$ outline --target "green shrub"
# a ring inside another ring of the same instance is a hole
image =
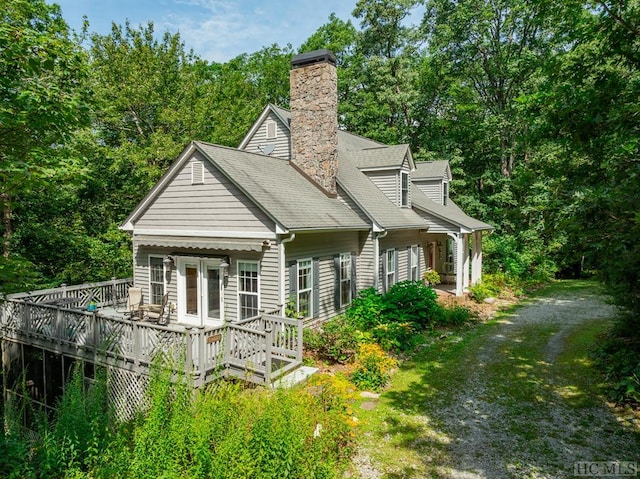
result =
[[[376,344],[363,344],[359,347],[354,368],[350,376],[351,381],[361,390],[367,390],[380,391],[389,382],[391,371],[397,364],[395,360],[386,354],[380,346]]]
[[[360,331],[367,331],[386,321],[384,319],[384,306],[383,297],[373,287],[360,291],[352,301],[346,312],[347,319]]]
[[[372,329],[370,333],[373,340],[378,344],[386,351],[407,351],[413,348],[422,339],[419,335],[419,327],[416,323],[410,322],[402,323],[391,322],[381,324]]]
[[[612,385],[610,392],[610,399],[619,402],[627,402],[640,403],[640,337],[636,328],[631,326],[634,321],[630,312],[622,315],[618,320],[615,327],[594,353],[595,362],[606,378]]]
[[[393,322],[400,323],[417,323],[422,329],[442,321],[443,309],[437,302],[437,293],[431,288],[418,281],[403,281],[393,285],[383,297],[383,317],[385,323]]]
[[[334,362],[344,363],[348,362],[354,357],[358,344],[358,339],[359,335],[357,329],[346,317],[341,315],[333,318],[324,323],[318,330],[314,331],[305,332],[303,338],[306,349],[313,352],[322,359]]]
[[[450,305],[452,306],[445,307],[443,317],[442,324],[446,326],[461,326],[469,321],[474,318],[474,313],[469,309],[463,306],[459,305]]]

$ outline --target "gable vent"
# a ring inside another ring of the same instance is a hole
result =
[[[204,168],[202,163],[198,161],[193,161],[191,164],[191,185],[198,184],[204,184]]]
[[[266,139],[275,139],[277,135],[276,124],[276,122],[272,121],[267,121],[266,124]]]

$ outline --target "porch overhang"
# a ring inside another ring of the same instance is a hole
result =
[[[224,239],[200,237],[172,236],[134,235],[133,240],[135,244],[143,246],[151,246],[156,247],[207,250],[236,251],[253,252],[261,252],[269,240],[249,239],[244,239],[240,238],[236,239]]]

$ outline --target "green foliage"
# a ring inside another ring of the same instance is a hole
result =
[[[440,276],[437,271],[434,270],[430,268],[428,268],[423,274],[422,276],[424,281],[429,285],[436,285],[441,283],[441,279]]]
[[[304,330],[304,343],[307,350],[315,352],[320,358],[335,362],[344,363],[350,361],[354,356],[357,349],[358,341],[358,336],[356,328],[354,324],[344,316],[340,315],[333,318],[323,323],[319,330],[307,329]]]
[[[420,340],[419,334],[421,330],[441,323],[445,318],[443,309],[437,302],[437,295],[434,290],[420,282],[405,281],[394,284],[386,294],[379,294],[372,288],[360,291],[346,312],[346,316],[356,329],[361,332],[364,340],[374,341],[378,343],[386,350],[406,351],[414,347]]]
[[[619,402],[630,402],[636,404],[640,402],[640,335],[636,326],[637,319],[627,312],[622,314],[618,319],[615,327],[593,353],[596,364],[613,387],[609,392],[610,399]]]
[[[466,307],[459,305],[450,305],[452,306],[445,307],[443,317],[440,323],[446,326],[459,326],[463,325],[471,320],[475,317],[474,313]]]
[[[411,322],[417,323],[421,328],[425,328],[432,324],[440,321],[442,317],[442,308],[437,302],[437,293],[431,288],[418,281],[404,281],[394,284],[383,297],[385,316],[388,322],[404,323]]]
[[[355,327],[362,331],[366,331],[377,326],[383,322],[384,314],[384,306],[382,296],[373,288],[368,288],[358,292],[357,296],[353,299],[349,307],[346,312],[346,316]]]
[[[388,383],[392,369],[397,366],[397,361],[387,355],[379,345],[375,344],[361,344],[358,350],[353,370],[350,375],[351,380],[360,390],[367,390],[380,391]]]
[[[173,478],[194,477],[275,479],[281,477],[340,478],[353,449],[356,427],[351,416],[352,390],[337,379],[316,378],[306,389],[287,390],[245,389],[239,384],[223,382],[213,383],[203,390],[195,390],[185,377],[177,377],[158,363],[148,390],[148,407],[136,420],[123,424],[115,424],[106,406],[106,381],[101,375],[90,388],[84,390],[81,375],[76,373],[68,386],[53,419],[40,418],[38,431],[41,440],[33,444],[18,428],[6,428],[0,436],[0,475],[11,478],[78,477],[108,477]]]

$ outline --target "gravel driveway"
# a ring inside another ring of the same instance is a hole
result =
[[[600,378],[590,363],[583,334],[576,331],[601,330],[601,322],[612,317],[615,311],[603,298],[584,288],[557,292],[550,296],[536,299],[501,321],[499,325],[487,328],[465,346],[464,353],[445,365],[451,378],[447,380],[447,371],[437,371],[411,390],[414,395],[436,384],[437,392],[426,397],[420,408],[421,415],[412,417],[428,426],[425,442],[431,437],[443,437],[442,455],[423,453],[422,465],[414,473],[376,472],[367,459],[360,469],[361,477],[426,477],[489,479],[512,478],[574,478],[575,463],[583,461],[632,461],[640,466],[640,440],[637,432],[619,422],[601,397]],[[400,398],[403,393],[390,391],[390,396]],[[401,401],[396,399],[394,409]]]

